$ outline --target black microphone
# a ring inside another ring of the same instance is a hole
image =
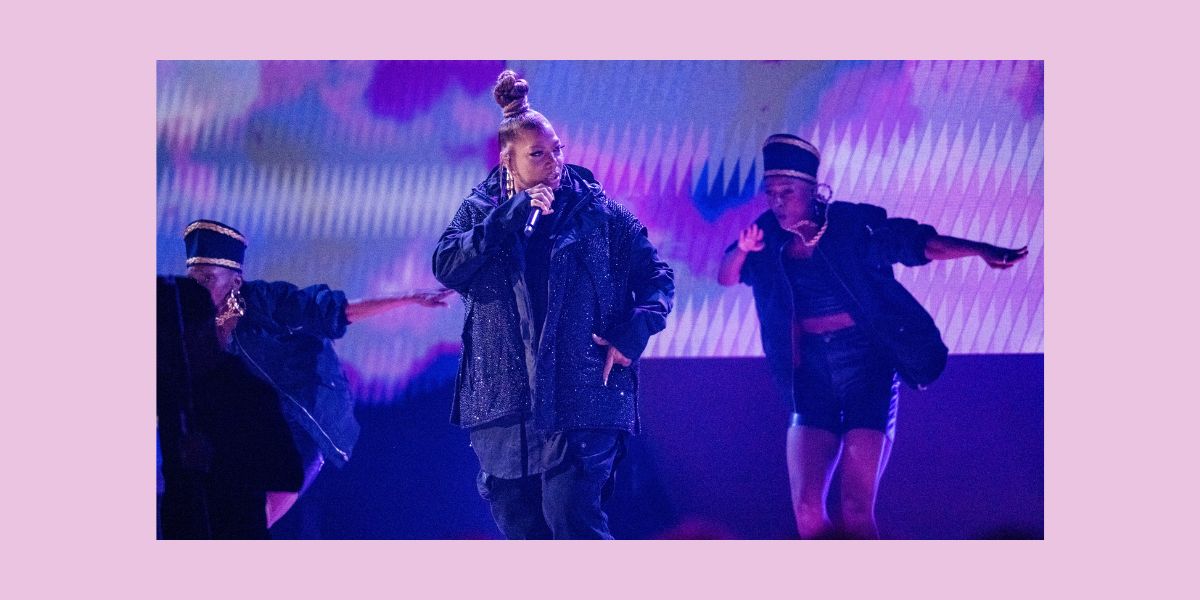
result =
[[[523,234],[527,237],[531,236],[537,223],[542,215],[541,210],[536,208],[531,207],[531,211],[527,219]],[[557,190],[553,190],[554,197],[552,200],[552,204],[557,198]]]
[[[531,211],[527,219],[524,229],[524,234],[527,238],[532,236],[535,227],[541,215],[541,210],[533,207],[531,207]]]

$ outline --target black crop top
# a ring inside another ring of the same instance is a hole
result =
[[[792,291],[795,317],[799,319],[826,316],[847,311],[846,306],[838,292],[839,283],[834,277],[827,264],[815,256],[809,259],[795,259],[784,254],[783,259],[784,270],[787,275]]]

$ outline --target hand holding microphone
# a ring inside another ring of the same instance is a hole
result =
[[[524,228],[524,233],[526,237],[531,236],[538,220],[541,215],[548,215],[554,212],[552,205],[554,201],[554,193],[552,188],[543,183],[524,190],[530,197],[531,209]]]

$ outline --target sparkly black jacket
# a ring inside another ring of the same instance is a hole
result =
[[[465,199],[440,239],[433,256],[434,277],[463,296],[466,310],[462,354],[450,422],[472,428],[507,415],[530,412],[539,431],[557,431],[579,428],[608,428],[636,432],[639,428],[637,404],[637,361],[651,336],[663,329],[674,298],[673,273],[647,238],[646,230],[628,210],[608,199],[588,169],[567,164],[558,194],[575,194],[570,210],[557,217],[563,221],[551,248],[546,313],[540,344],[534,338],[530,299],[525,280],[523,229],[531,204],[524,191],[500,204],[498,168]],[[607,349],[592,342],[592,333],[602,336],[634,362],[631,368],[614,367],[606,387],[601,383]]]

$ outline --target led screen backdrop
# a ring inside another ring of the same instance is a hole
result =
[[[1014,269],[995,272],[978,260],[945,261],[914,269],[897,267],[898,278],[933,313],[953,353],[1043,353],[1043,68],[1037,61],[832,62],[370,61],[159,62],[157,84],[157,270],[164,274],[185,270],[181,231],[193,218],[214,218],[239,228],[249,237],[246,277],[329,284],[356,299],[437,286],[429,270],[432,247],[464,196],[496,163],[499,110],[489,94],[497,73],[511,67],[531,82],[531,104],[550,118],[566,146],[567,161],[592,169],[612,197],[630,207],[648,227],[652,240],[677,273],[677,303],[666,330],[652,339],[646,357],[708,357],[761,355],[758,326],[749,289],[718,287],[714,274],[723,248],[767,206],[760,192],[762,140],[771,133],[790,132],[812,140],[824,154],[818,178],[832,186],[835,199],[873,203],[933,225],[942,233],[1030,249],[1029,260]],[[353,325],[337,346],[366,402],[387,401],[430,361],[457,350],[463,314],[457,300],[450,309],[407,308]]]

